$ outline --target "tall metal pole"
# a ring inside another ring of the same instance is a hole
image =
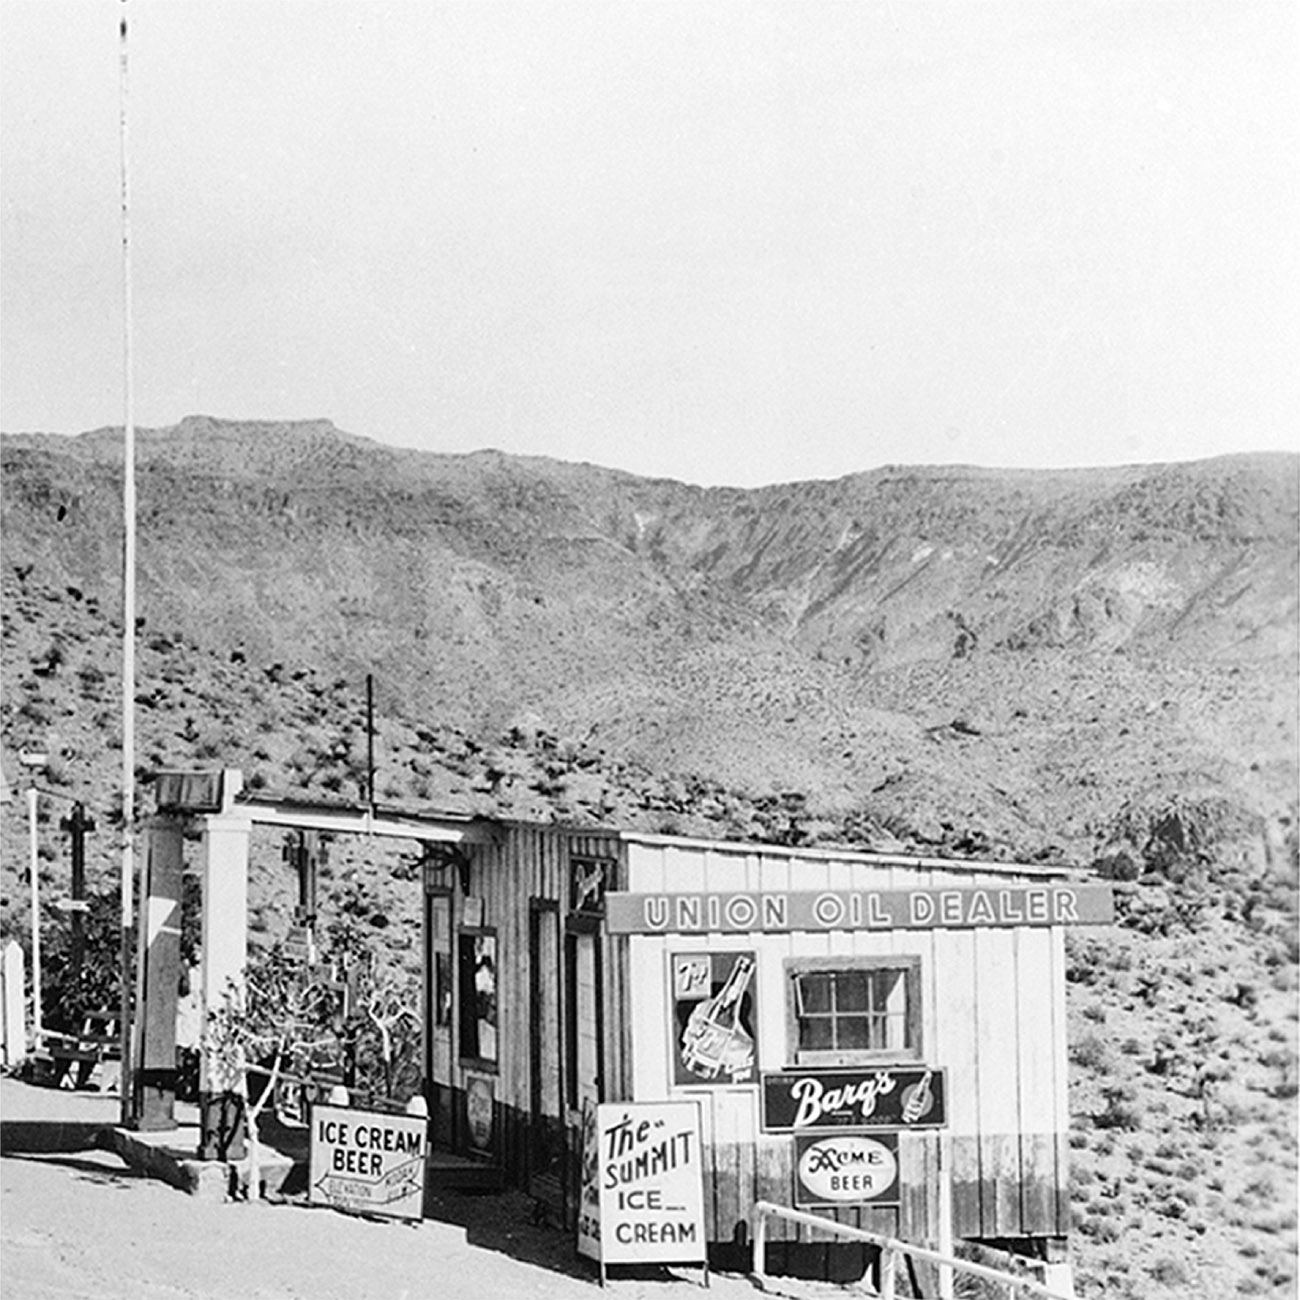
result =
[[[122,738],[122,805],[123,833],[121,867],[120,1004],[121,1064],[120,1087],[120,1121],[126,1125],[132,1117],[132,1050],[131,1003],[133,972],[131,936],[133,912],[135,840],[134,827],[135,744],[134,723],[135,671],[135,570],[136,566],[135,521],[136,512],[133,359],[133,309],[129,197],[129,177],[127,0],[121,0],[119,32],[121,181],[121,220],[124,296],[123,344],[124,354],[124,478],[123,667]]]

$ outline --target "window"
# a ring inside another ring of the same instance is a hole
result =
[[[463,1059],[494,1065],[498,1058],[496,978],[497,960],[495,931],[484,929],[462,929],[458,936],[459,1055]]]
[[[792,1059],[799,1064],[845,1064],[878,1059],[915,1059],[920,1057],[919,992],[919,958],[814,958],[787,964]]]

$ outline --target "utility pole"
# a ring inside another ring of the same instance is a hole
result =
[[[124,390],[123,585],[122,810],[120,968],[120,1021],[121,1043],[120,1120],[125,1125],[132,1120],[133,1052],[131,1016],[133,972],[132,947],[135,871],[135,704],[136,514],[132,274],[130,208],[130,166],[128,120],[128,26],[126,0],[121,0],[119,31],[119,97],[122,267],[124,292],[123,333]]]
[[[85,836],[96,829],[94,820],[87,816],[84,805],[79,801],[74,804],[70,815],[60,821],[61,829],[70,836],[71,846],[70,937],[69,967],[71,984],[75,987],[79,979],[84,957],[85,939],[85,907],[86,891],[85,868]]]

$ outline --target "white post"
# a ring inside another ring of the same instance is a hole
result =
[[[900,1256],[897,1251],[887,1246],[882,1249],[881,1260],[881,1281],[880,1294],[883,1300],[895,1300],[896,1296],[897,1272],[897,1267]]]
[[[11,939],[4,947],[0,967],[0,1000],[2,1004],[3,1044],[4,1065],[12,1069],[25,1057],[27,1046],[24,1009],[24,961],[21,946]]]
[[[938,1250],[940,1254],[950,1257],[954,1255],[951,1137],[947,1130],[940,1130],[938,1145],[939,1174],[938,1183]],[[953,1300],[955,1292],[954,1271],[950,1265],[940,1265],[938,1269],[938,1281],[940,1300]]]
[[[201,849],[203,908],[200,960],[203,1031],[212,1012],[220,1007],[225,990],[230,985],[242,990],[247,956],[248,851],[253,820],[246,814],[228,812],[204,817]],[[202,1054],[201,1091],[212,1091],[209,1054],[205,1048]]]
[[[32,1004],[33,1042],[39,1047],[42,1035],[42,1005],[40,927],[38,828],[37,789],[33,784],[27,791],[29,832],[29,857],[31,912]]]
[[[752,1259],[751,1272],[753,1277],[761,1287],[765,1284],[767,1217],[767,1211],[761,1204],[756,1207],[754,1234],[752,1244]]]
[[[1044,1265],[1043,1285],[1063,1296],[1072,1297],[1076,1295],[1074,1283],[1072,1263],[1068,1261],[1061,1262],[1049,1262]]]

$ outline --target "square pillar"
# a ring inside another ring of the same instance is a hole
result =
[[[221,813],[202,817],[201,862],[203,901],[203,917],[200,968],[202,1011],[200,1086],[201,1130],[200,1159],[239,1158],[243,1155],[242,1115],[229,1097],[234,1081],[223,1077],[205,1038],[210,1015],[222,1006],[228,988],[243,996],[247,955],[248,864],[252,817],[228,805]]]
[[[143,1130],[166,1130],[176,1128],[174,1109],[176,1088],[176,1015],[179,983],[183,849],[183,823],[176,818],[158,818],[148,826],[144,890],[141,919],[141,941],[138,946],[138,1035],[132,1083],[134,1127]]]

